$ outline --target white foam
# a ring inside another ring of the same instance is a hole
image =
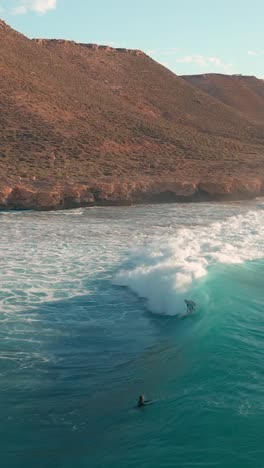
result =
[[[43,213],[10,213],[0,219],[0,301],[1,321],[5,320],[5,314],[11,319],[10,312],[26,311],[43,303],[66,300],[78,296],[92,294],[95,288],[93,281],[107,280],[111,281],[111,270],[124,262],[131,244],[135,245],[134,251],[129,253],[128,258],[132,266],[120,272],[116,280],[118,284],[127,286],[140,296],[147,299],[152,311],[174,314],[177,304],[181,304],[186,293],[192,293],[194,283],[206,274],[209,266],[219,262],[225,263],[236,262],[262,257],[264,237],[263,233],[264,213],[262,209],[250,212],[241,207],[217,205],[190,205],[167,205],[111,209],[77,210],[78,216],[69,211],[66,215]],[[220,219],[229,215],[230,211],[237,213],[244,209],[245,214],[208,225],[209,220]],[[189,227],[179,227],[179,221],[181,225],[189,223]],[[196,226],[191,226],[189,222],[195,222]]]
[[[9,213],[0,220],[1,235],[0,240],[0,310],[1,314],[0,320],[3,320],[3,314],[27,310],[35,307],[42,303],[66,300],[76,297],[89,294],[89,278],[93,279],[96,274],[115,262],[118,258],[115,247],[115,239],[110,239],[106,249],[102,252],[100,239],[105,237],[106,224],[101,226],[96,220],[88,220],[82,217],[83,212],[77,210],[78,218],[75,212],[70,212],[66,215],[62,214],[54,215],[43,213],[21,213],[20,217],[13,213]]]
[[[239,215],[222,222],[217,222],[205,227],[201,226],[177,229],[172,237],[164,236],[144,247],[130,253],[130,262],[134,264],[132,268],[122,270],[116,277],[116,284],[128,287],[139,296],[146,299],[150,310],[157,313],[174,315],[183,311],[183,300],[185,296],[193,299],[193,288],[197,281],[207,274],[209,267],[218,263],[235,264],[264,257],[264,219],[263,212],[253,211],[243,215]]]

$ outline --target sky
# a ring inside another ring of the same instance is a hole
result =
[[[141,49],[153,58],[178,74],[220,73],[254,75],[264,79],[264,0],[132,0],[0,0],[0,17],[15,29],[30,37],[53,38],[62,38],[80,42],[106,44],[111,46]]]

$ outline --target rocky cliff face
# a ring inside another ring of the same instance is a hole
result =
[[[115,48],[107,45],[103,45],[91,43],[78,43],[74,41],[69,41],[61,39],[32,39],[32,41],[40,45],[48,47],[64,46],[65,47],[71,46],[82,47],[95,51],[114,52],[118,52],[128,54],[135,56],[140,56],[147,55],[143,51],[135,49],[121,48]]]
[[[20,210],[52,210],[101,205],[107,206],[124,205],[129,205],[143,203],[191,202],[251,199],[264,194],[264,180],[256,179],[241,180],[232,178],[223,178],[217,180],[191,181],[163,181],[155,182],[151,181],[114,183],[74,184],[57,183],[53,185],[41,184],[19,184],[13,187],[5,186],[0,187],[0,209],[5,210],[13,209]]]

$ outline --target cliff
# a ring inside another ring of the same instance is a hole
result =
[[[172,181],[168,180],[156,182],[149,180],[134,182],[113,183],[95,182],[88,185],[84,184],[54,183],[54,185],[41,182],[33,183],[19,183],[13,187],[7,186],[0,187],[0,209],[5,210],[11,209],[20,210],[32,209],[37,210],[52,210],[72,208],[87,206],[104,206],[129,205],[143,203],[199,202],[204,201],[222,200],[223,201],[251,199],[264,194],[264,180],[258,179],[237,179],[222,177],[224,178],[211,179],[200,181]]]

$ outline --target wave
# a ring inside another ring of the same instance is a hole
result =
[[[154,313],[170,315],[175,315],[182,313],[184,306],[183,301],[185,297],[195,300],[199,295],[197,286],[200,279],[206,276],[210,267],[219,264],[237,264],[264,257],[264,215],[261,210],[249,212],[245,215],[238,215],[221,222],[216,222],[206,226],[196,226],[176,230],[175,234],[162,237],[130,253],[128,258],[130,266],[121,270],[115,278],[116,284],[127,287],[140,297],[146,299],[148,308]]]

